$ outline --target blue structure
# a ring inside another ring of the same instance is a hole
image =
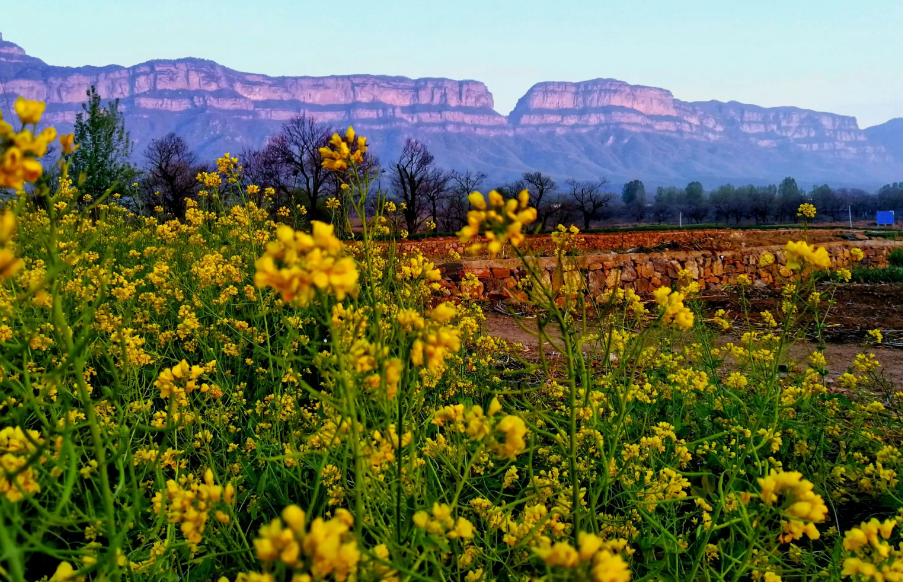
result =
[[[887,225],[893,226],[895,223],[894,211],[878,211],[876,215],[876,222],[878,226]]]

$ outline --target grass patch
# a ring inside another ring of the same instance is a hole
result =
[[[856,268],[852,270],[852,281],[859,283],[868,283],[872,284],[883,283],[903,283],[903,267],[899,266],[893,266],[883,269],[878,269]]]

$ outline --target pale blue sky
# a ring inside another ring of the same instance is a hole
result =
[[[767,106],[790,105],[857,116],[862,128],[903,116],[903,3],[898,0],[652,0],[590,1],[392,0],[311,2],[306,0],[51,0],[27,2],[4,0],[0,30],[6,39],[18,43],[31,54],[55,65],[113,64],[130,65],[155,58],[202,57],[236,69],[273,75],[318,75],[363,73],[479,79],[494,93],[497,111],[506,114],[533,83],[550,80],[575,81],[604,77],[670,89],[678,99],[690,100],[735,100]]]

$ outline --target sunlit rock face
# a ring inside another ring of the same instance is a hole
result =
[[[853,117],[818,112],[791,107],[766,108],[734,102],[686,102],[675,99],[669,90],[633,85],[611,79],[598,79],[576,83],[547,82],[534,85],[519,102],[509,117],[510,124],[522,129],[529,127],[557,131],[563,127],[574,129],[604,127],[629,131],[677,134],[684,138],[716,142],[720,140],[745,140],[760,147],[773,147],[786,143],[802,151],[828,151],[847,158],[861,155],[874,160],[886,159],[883,148],[871,144]]]
[[[443,166],[479,169],[501,177],[536,168],[558,175],[636,177],[672,182],[702,178],[766,180],[785,174],[811,174],[815,180],[841,179],[853,183],[861,178],[879,181],[897,171],[900,165],[882,144],[891,132],[864,133],[852,117],[788,107],[766,108],[734,102],[687,102],[675,99],[670,91],[605,78],[579,82],[542,82],[531,87],[507,117],[495,111],[492,93],[480,81],[364,75],[317,77],[276,77],[236,71],[211,61],[191,58],[153,61],[129,67],[56,67],[47,64],[0,36],[1,111],[8,117],[9,103],[18,95],[48,103],[45,120],[65,131],[74,123],[88,89],[94,85],[103,98],[119,98],[138,155],[148,141],[172,130],[182,134],[204,158],[261,145],[287,120],[301,113],[336,126],[354,125],[358,131],[368,133],[381,157],[392,157],[408,135],[429,142]]]

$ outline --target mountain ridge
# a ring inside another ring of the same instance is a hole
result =
[[[442,166],[481,170],[503,180],[524,170],[542,170],[562,178],[569,174],[579,178],[605,175],[614,180],[645,179],[653,183],[706,178],[756,182],[773,179],[788,170],[799,179],[871,186],[903,176],[903,127],[885,124],[862,130],[854,117],[790,106],[766,107],[734,101],[681,101],[668,90],[601,77],[581,82],[546,81],[533,84],[508,115],[497,113],[489,87],[479,81],[380,75],[272,76],[238,71],[203,58],[154,59],[128,67],[117,65],[73,67],[50,66],[0,35],[0,80],[5,99],[0,99],[0,109],[8,115],[8,102],[19,95],[47,102],[46,121],[66,130],[73,124],[88,87],[95,85],[103,98],[119,98],[138,153],[154,138],[171,131],[181,132],[200,155],[209,158],[237,148],[259,147],[293,115],[306,114],[333,125],[350,125],[369,134],[381,158],[392,159],[408,136],[428,142]]]

